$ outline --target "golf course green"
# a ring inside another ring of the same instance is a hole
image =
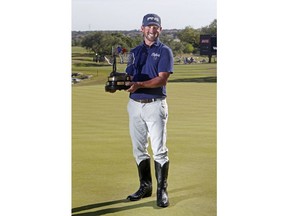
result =
[[[127,111],[128,93],[124,91],[118,91],[112,94],[105,92],[104,85],[72,86],[72,215],[83,215],[87,216],[104,215],[158,215],[181,215],[216,216],[216,89],[216,82],[169,82],[167,87],[169,112],[167,145],[169,149],[170,167],[168,181],[168,191],[171,205],[164,209],[156,207],[156,182],[153,163],[152,168],[153,193],[151,197],[134,202],[126,202],[125,197],[138,189],[139,183],[136,165],[133,158],[130,138],[128,128],[128,115]]]
[[[128,115],[127,111],[128,93],[124,91],[117,91],[113,93],[105,92],[105,84],[112,69],[111,65],[93,62],[91,53],[81,47],[72,47],[72,72],[90,77],[72,86],[72,216],[114,215],[133,216],[137,215],[162,216],[188,215],[197,216],[216,216],[216,199],[217,195],[216,184],[216,119],[217,63],[174,64],[174,74],[169,77],[167,88],[167,99],[169,111],[167,144],[169,151],[170,166],[168,180],[168,190],[170,202],[170,206],[166,208],[159,208],[156,204],[156,182],[153,162],[151,168],[152,172],[153,190],[152,196],[135,202],[127,202],[126,197],[137,190],[139,186],[137,167],[132,154],[132,147],[128,127]],[[121,72],[125,70],[126,65],[117,63],[117,71]],[[208,57],[198,56],[199,60]]]

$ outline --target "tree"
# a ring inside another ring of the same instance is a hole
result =
[[[188,26],[189,27],[187,27],[183,30],[178,33],[178,36],[181,41],[181,42],[185,42],[190,44],[194,47],[196,48],[199,47],[200,34],[199,30],[197,30],[193,28]]]
[[[189,53],[196,52],[198,47],[199,47],[200,37],[200,31],[189,26],[182,30],[178,33],[178,38],[180,39],[183,46],[183,52],[185,53]]]
[[[172,49],[173,53],[173,55],[177,55],[179,54],[181,55],[183,53],[184,47],[183,43],[182,43],[178,41],[173,41],[175,40],[171,41],[167,43],[166,44]]]
[[[193,48],[192,44],[186,43],[185,47],[183,51],[185,53],[190,53],[191,54],[194,50],[194,46]]]
[[[200,31],[201,31],[201,34],[207,34],[216,35],[217,33],[217,19],[214,19],[208,26],[202,27]]]
[[[107,49],[106,48],[103,44],[104,44],[104,39],[105,37],[103,33],[101,32],[95,32],[97,33],[90,34],[84,37],[81,43],[82,47],[86,48],[88,50],[92,51],[96,53],[102,53],[106,54],[107,53]]]
[[[131,38],[120,33],[113,33],[95,32],[84,37],[81,43],[81,45],[87,49],[99,54],[103,55],[107,55],[112,54],[112,48],[114,48],[118,46],[124,47],[127,49],[129,49],[134,46],[134,40]]]

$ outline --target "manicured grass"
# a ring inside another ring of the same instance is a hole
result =
[[[132,150],[128,127],[128,115],[126,109],[128,98],[128,92],[118,91],[112,94],[104,92],[104,84],[97,85],[72,86],[72,214],[89,216],[102,215],[148,215],[153,216],[174,215],[216,216],[216,83],[203,80],[196,82],[169,82],[167,89],[169,110],[168,131],[168,139],[167,144],[169,149],[170,167],[168,181],[168,189],[171,205],[166,209],[156,207],[154,166],[152,162],[153,196],[136,202],[124,202],[126,196],[137,190],[139,186],[137,170],[132,154]],[[184,73],[186,65],[180,65],[174,75]],[[190,77],[183,74],[177,78],[182,78],[189,81]],[[216,65],[215,69],[207,70],[209,74],[212,70],[216,77]]]

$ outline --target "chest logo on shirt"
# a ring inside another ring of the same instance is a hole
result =
[[[158,60],[156,59],[160,58],[160,54],[156,53],[153,52],[151,55],[151,56],[154,60]]]

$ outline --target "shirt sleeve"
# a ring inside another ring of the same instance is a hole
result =
[[[173,68],[174,62],[172,50],[168,47],[166,46],[162,48],[161,57],[159,61],[158,68],[158,72],[166,72],[173,73]]]

